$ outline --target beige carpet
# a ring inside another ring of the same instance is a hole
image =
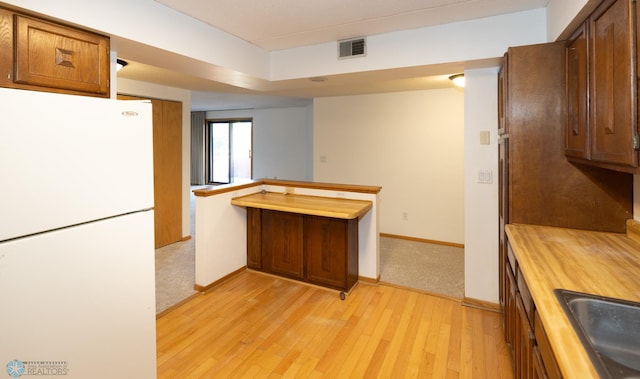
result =
[[[464,249],[399,239],[380,237],[381,278],[382,282],[461,299],[464,295]],[[172,244],[156,250],[156,314],[161,312],[196,293],[194,289],[195,277],[195,250],[194,246],[195,234],[195,199],[192,193],[191,198],[191,239],[186,241]]]
[[[388,283],[416,289],[436,294],[444,295],[459,299],[464,298],[464,248],[459,248],[393,238],[380,237],[381,281]]]
[[[156,250],[156,314],[161,312],[194,294],[195,273],[194,238],[187,241],[171,244]]]
[[[197,292],[194,290],[195,276],[195,197],[192,192],[190,198],[191,239],[183,242],[178,242],[156,249],[155,257],[156,271],[156,314],[157,314],[178,303]],[[192,190],[197,187],[192,186]]]

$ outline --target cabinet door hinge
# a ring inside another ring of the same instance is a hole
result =
[[[639,150],[640,148],[640,139],[637,133],[634,133],[633,140],[633,147],[635,150]]]

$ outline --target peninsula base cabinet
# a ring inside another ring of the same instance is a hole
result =
[[[358,280],[358,219],[341,219],[247,207],[247,264],[248,268],[285,277],[344,291],[349,291]]]
[[[543,326],[536,312],[536,308],[523,275],[510,245],[507,242],[508,250],[506,265],[502,267],[506,281],[506,295],[504,313],[505,338],[511,352],[515,379],[558,379],[562,377],[549,343]]]

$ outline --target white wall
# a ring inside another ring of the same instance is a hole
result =
[[[155,84],[125,79],[119,79],[117,82],[117,92],[124,94],[143,96],[159,99],[178,101],[182,102],[182,238],[190,236],[190,131],[190,91],[182,89],[157,85]]]
[[[426,91],[418,91],[342,97],[316,98],[314,102],[314,181],[382,186],[380,216],[380,232],[457,243],[464,243],[463,162],[464,93],[454,88]],[[408,219],[402,219],[405,212]]]
[[[465,181],[464,188],[465,210],[464,222],[465,228],[465,297],[494,303],[498,303],[498,165],[497,142],[497,67],[488,69],[466,70],[465,105],[464,109],[465,117],[464,133],[465,153],[464,163],[465,167]],[[493,174],[493,184],[477,183],[478,170],[491,170]],[[480,145],[479,139],[480,131],[490,131],[490,145]]]
[[[209,111],[206,115],[207,119],[248,117],[253,119],[253,179],[272,178],[291,180],[312,181],[313,177],[312,157],[313,153],[313,128],[312,119],[313,109],[310,105],[305,107],[278,108],[229,111]]]
[[[547,38],[549,42],[555,41],[582,8],[587,4],[588,0],[550,0],[546,8],[547,14]]]
[[[545,9],[534,10],[448,24],[369,36],[367,38],[367,56],[363,58],[340,60],[336,59],[336,43],[332,42],[322,44],[272,52],[271,57],[272,67],[271,80],[278,80],[372,70],[376,70],[478,60],[501,57],[508,46],[523,45],[544,42],[546,33]]]

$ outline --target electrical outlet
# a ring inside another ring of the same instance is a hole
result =
[[[403,212],[402,215],[402,220],[407,221],[408,219],[408,214],[407,212]]]

